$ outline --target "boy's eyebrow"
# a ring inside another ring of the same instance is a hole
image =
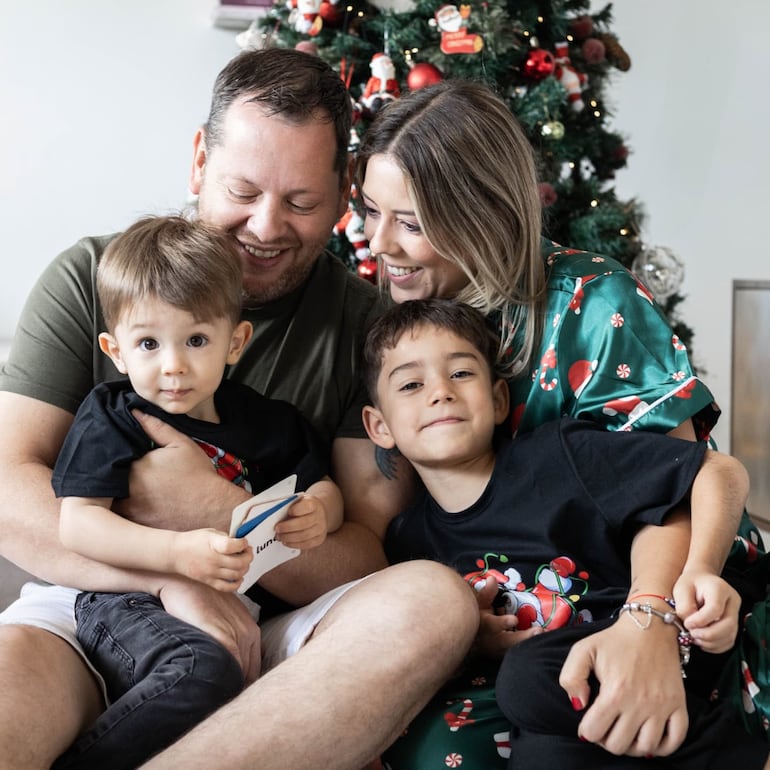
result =
[[[458,351],[450,353],[446,357],[446,361],[454,361],[462,359],[470,359],[477,363],[481,363],[481,358],[477,353],[469,351]],[[390,381],[397,373],[407,370],[418,368],[424,364],[419,360],[414,360],[400,364],[392,369],[387,376]]]

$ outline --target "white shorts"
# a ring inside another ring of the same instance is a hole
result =
[[[88,659],[77,639],[74,606],[79,590],[61,586],[45,585],[29,582],[22,587],[20,597],[0,614],[0,624],[17,624],[35,626],[46,630],[60,637],[72,646],[93,673],[107,699],[104,681]],[[328,611],[348,590],[366,578],[341,585],[304,607],[261,623],[262,667],[263,673],[294,654],[305,644]],[[254,606],[251,602],[252,614]]]
[[[270,619],[260,624],[262,653],[262,673],[266,672],[287,658],[295,654],[311,637],[318,623],[322,620],[333,605],[350,589],[365,579],[365,577],[342,585],[326,593],[306,606]]]
[[[81,657],[96,679],[107,702],[105,682],[90,662],[76,637],[76,625],[74,611],[75,598],[81,592],[77,589],[53,585],[45,585],[29,582],[22,586],[19,598],[7,607],[0,615],[0,625],[15,624],[34,626],[44,629],[66,641]]]

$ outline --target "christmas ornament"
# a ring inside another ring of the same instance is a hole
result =
[[[440,82],[443,78],[443,74],[437,67],[430,63],[424,62],[410,65],[410,70],[407,76],[407,84],[410,90],[416,90]]]
[[[353,250],[354,256],[359,262],[369,258],[371,255],[367,240],[364,234],[364,220],[359,213],[352,197],[346,212],[340,220],[336,223],[334,230],[339,235],[344,233]]]
[[[596,38],[588,38],[583,43],[581,47],[581,51],[587,63],[594,65],[598,64],[605,60],[606,56],[606,49],[604,43],[600,40]]]
[[[297,42],[294,47],[296,50],[313,55],[318,56],[319,52],[317,45],[313,41],[307,40],[303,40]]]
[[[320,32],[323,24],[323,20],[320,15],[321,0],[288,0],[287,5],[290,10],[288,21],[297,32],[314,36]]]
[[[372,283],[376,283],[377,277],[377,260],[371,257],[368,257],[361,261],[358,265],[356,269],[358,276]]]
[[[553,185],[547,182],[543,182],[539,184],[539,194],[542,206],[546,208],[554,204],[558,199],[558,195]]]
[[[258,50],[269,46],[269,42],[270,32],[264,31],[260,28],[258,20],[254,19],[248,28],[236,36],[236,42],[241,50]]]
[[[684,266],[678,257],[668,247],[655,246],[643,250],[634,260],[631,266],[632,271],[652,293],[658,301],[664,301],[677,292],[681,287],[684,277]]]
[[[370,69],[372,74],[367,83],[360,101],[372,113],[376,112],[386,103],[400,97],[400,90],[395,75],[395,68],[390,57],[384,53],[375,53],[370,62]]]
[[[540,80],[552,74],[555,68],[555,63],[553,54],[549,50],[538,48],[533,48],[529,53],[522,67],[522,71],[524,75],[534,80]]]
[[[629,56],[616,37],[609,33],[602,33],[595,36],[605,45],[606,55],[609,62],[618,69],[622,71],[627,71],[631,66],[631,61]]]
[[[584,109],[584,103],[582,99],[582,86],[587,77],[582,73],[578,73],[572,64],[568,52],[568,45],[566,40],[555,44],[556,55],[554,59],[555,63],[554,75],[568,93],[568,100],[573,110],[578,112]]]
[[[592,35],[594,26],[593,20],[589,15],[584,15],[572,20],[569,24],[569,28],[570,32],[575,39],[579,41],[585,40]]]
[[[556,120],[548,120],[541,128],[541,135],[547,139],[557,141],[563,139],[565,132],[564,124]]]
[[[439,7],[434,16],[437,25],[441,32],[440,50],[445,54],[471,54],[480,52],[484,46],[483,38],[477,34],[467,32],[467,25],[471,10],[471,5],[461,5],[459,9],[456,5],[445,4]]]
[[[319,10],[319,15],[323,20],[324,24],[330,27],[339,27],[343,20],[344,14],[340,9],[337,1],[333,2],[329,0],[322,0]]]

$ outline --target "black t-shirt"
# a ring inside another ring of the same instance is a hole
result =
[[[312,428],[295,407],[287,402],[266,398],[247,386],[224,379],[214,396],[220,423],[213,423],[168,413],[137,395],[126,380],[101,383],[93,389],[80,407],[57,460],[52,481],[56,496],[100,497],[121,498],[129,496],[128,482],[131,463],[153,449],[153,444],[130,412],[135,408],[153,414],[197,441],[212,459],[219,472],[255,494],[293,473],[298,474],[297,489],[304,490],[327,473],[327,452]]]
[[[501,586],[501,600],[521,609],[531,621],[557,628],[577,618],[607,617],[624,601],[630,582],[630,545],[635,534],[643,524],[660,524],[671,509],[686,497],[706,451],[705,443],[679,440],[647,432],[611,432],[593,423],[566,418],[546,424],[504,446],[498,454],[493,474],[483,494],[472,507],[457,513],[446,512],[428,495],[389,524],[384,547],[391,563],[422,557],[440,561],[454,568],[471,582],[492,575]]]

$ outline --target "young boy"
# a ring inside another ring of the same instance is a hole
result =
[[[296,472],[299,498],[287,508],[287,519],[275,526],[278,537],[286,546],[306,549],[319,545],[342,521],[342,496],[326,474],[326,452],[298,410],[286,402],[269,400],[249,388],[222,378],[227,365],[236,364],[251,335],[251,324],[240,320],[242,297],[242,267],[232,239],[223,232],[180,217],[143,218],[111,242],[98,266],[97,287],[108,331],[99,335],[101,349],[127,379],[99,384],[83,402],[57,460],[52,483],[61,503],[60,536],[66,546],[84,555],[116,566],[178,574],[225,591],[236,591],[253,557],[246,541],[209,528],[178,532],[137,525],[110,510],[115,500],[128,497],[130,464],[154,447],[131,413],[137,409],[153,414],[193,438],[210,457],[216,471],[255,494]],[[166,613],[157,597],[146,594],[86,593],[80,593],[76,605],[78,638],[105,683],[111,706],[57,763],[55,767],[132,768],[168,744],[243,688],[243,675],[234,658],[210,636]]]
[[[725,557],[749,490],[747,476],[739,462],[696,443],[649,433],[610,432],[590,423],[568,419],[551,423],[494,450],[493,433],[508,414],[508,388],[494,372],[499,343],[477,310],[447,300],[410,301],[393,307],[372,326],[365,349],[366,381],[374,406],[364,407],[363,420],[373,442],[387,450],[396,447],[414,466],[426,488],[422,499],[390,523],[384,540],[390,561],[432,557],[455,568],[473,584],[496,584],[500,604],[510,614],[482,617],[481,649],[507,652],[497,678],[497,700],[512,726],[510,767],[631,767],[649,754],[670,754],[677,767],[727,766],[722,762],[744,759],[746,767],[762,767],[769,754],[767,744],[744,733],[725,703],[708,701],[723,657],[701,652],[724,652],[733,645],[737,629],[738,594],[717,576],[723,565],[704,558],[700,544],[705,530],[725,531]],[[623,715],[598,728],[596,716],[607,704],[596,707],[613,684],[594,673],[564,667],[572,646],[602,632],[628,649],[628,664],[634,666],[638,645],[654,646],[655,663],[670,672],[671,692],[661,698],[661,720],[622,743]],[[445,716],[455,736],[481,716],[468,699],[459,715],[449,709]],[[657,549],[657,574],[637,574],[643,549]],[[693,534],[687,532],[676,506],[690,501]],[[453,736],[447,738],[447,759],[462,757],[452,746]],[[676,617],[672,598],[692,611]],[[680,749],[674,735],[682,737],[689,717],[690,729]]]

